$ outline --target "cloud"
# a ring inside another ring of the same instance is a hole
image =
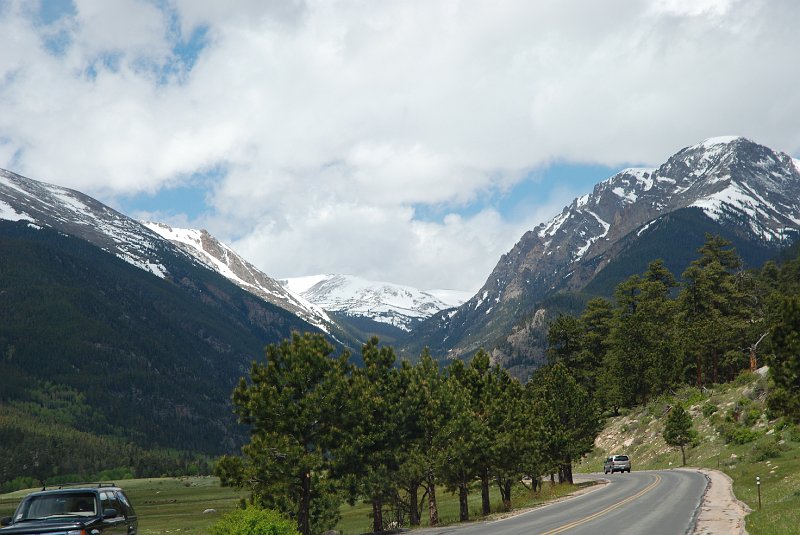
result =
[[[796,97],[800,71],[793,67],[800,39],[792,23],[800,14],[800,4],[789,0],[709,0],[488,2],[364,1],[311,2],[171,0],[167,2],[82,0],[57,20],[41,22],[21,0],[0,4],[0,31],[7,45],[0,49],[0,165],[33,177],[77,188],[107,200],[184,185],[196,174],[221,169],[209,194],[209,212],[194,222],[238,246],[269,273],[282,277],[331,270],[428,287],[444,283],[470,289],[480,285],[498,259],[527,229],[556,212],[583,189],[566,181],[555,194],[542,196],[530,206],[530,217],[512,217],[484,203],[552,164],[657,164],[680,148],[714,135],[739,134],[795,155],[800,149],[800,102]],[[452,214],[434,222],[419,217],[414,206],[433,205]],[[190,41],[199,31],[203,43]]]

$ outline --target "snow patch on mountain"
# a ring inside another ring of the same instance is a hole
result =
[[[42,227],[48,227],[86,240],[129,263],[163,278],[168,271],[160,259],[161,238],[152,233],[137,222],[78,191],[26,178],[0,168],[0,218],[13,221],[26,220]]]
[[[709,149],[718,145],[726,145],[733,142],[743,138],[740,136],[718,136],[716,137],[708,138],[699,144],[694,146],[705,149]]]
[[[452,290],[443,290],[423,291],[412,287],[390,283],[373,281],[350,275],[327,274],[283,279],[282,282],[286,287],[327,311],[368,318],[375,321],[392,325],[409,332],[415,322],[427,318],[440,311],[460,305],[469,297],[468,293]]]
[[[18,212],[8,204],[1,199],[0,200],[0,219],[4,220],[15,221],[25,220],[30,221],[35,221],[26,214]]]
[[[331,319],[322,308],[310,302],[298,294],[288,289],[239,256],[235,251],[215,238],[205,230],[176,228],[161,223],[146,221],[141,223],[159,235],[182,248],[206,266],[222,275],[244,289],[268,301],[297,315],[306,321],[326,332],[330,332]]]

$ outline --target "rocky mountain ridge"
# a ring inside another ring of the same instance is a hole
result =
[[[494,346],[512,332],[512,327],[523,317],[534,313],[537,302],[560,291],[580,291],[614,259],[624,241],[644,232],[667,214],[693,207],[701,210],[705,218],[729,230],[733,235],[777,250],[800,229],[800,161],[741,137],[719,137],[682,149],[656,169],[627,169],[596,185],[591,193],[577,198],[553,219],[525,233],[517,244],[502,257],[479,292],[455,311],[436,315],[421,326],[418,338],[407,345],[412,352],[419,346],[427,345],[437,352],[456,356],[473,351],[482,346]]]
[[[231,248],[218,240],[206,230],[174,228],[163,223],[145,221],[141,223],[154,232],[178,246],[211,269],[221,274],[242,288],[296,315],[330,334],[333,321],[323,309],[288,289],[282,284],[267,275],[243,258]]]

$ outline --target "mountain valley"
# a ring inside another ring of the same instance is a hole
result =
[[[554,218],[529,231],[499,261],[478,294],[415,288],[343,275],[321,275],[278,280],[267,275],[205,230],[179,229],[161,223],[136,221],[81,193],[0,170],[0,400],[4,404],[0,424],[8,433],[31,436],[25,451],[8,451],[0,480],[14,474],[14,467],[32,465],[54,438],[43,431],[31,434],[30,421],[40,431],[56,423],[72,430],[137,445],[132,460],[148,447],[213,455],[236,450],[246,435],[231,412],[231,390],[266,346],[289,337],[292,331],[322,332],[338,346],[355,350],[373,335],[394,346],[403,357],[414,360],[426,346],[437,360],[467,359],[482,346],[516,377],[525,379],[546,360],[547,326],[560,313],[579,313],[593,296],[611,297],[615,286],[659,257],[677,278],[695,258],[707,234],[718,234],[731,241],[747,267],[758,267],[794,243],[800,228],[800,162],[743,138],[714,138],[679,151],[656,169],[627,169],[596,185],[591,193],[577,198]],[[94,468],[110,468],[95,455]]]

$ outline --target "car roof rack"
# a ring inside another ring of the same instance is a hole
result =
[[[113,482],[69,482],[67,483],[61,483],[49,485],[50,489],[62,489],[66,487],[78,487],[78,486],[102,488],[107,487],[116,487],[117,485]],[[43,485],[42,490],[47,490],[48,485]]]

